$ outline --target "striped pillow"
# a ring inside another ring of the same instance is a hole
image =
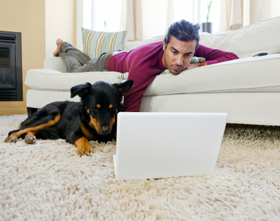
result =
[[[123,50],[125,45],[126,36],[127,32],[126,31],[114,32],[100,32],[82,28],[82,36],[83,48],[83,52],[87,54],[91,59],[98,58],[102,53],[107,52],[114,50]]]

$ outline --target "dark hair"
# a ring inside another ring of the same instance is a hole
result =
[[[183,41],[190,41],[195,40],[197,41],[197,45],[195,50],[197,50],[199,43],[199,34],[198,32],[200,28],[199,24],[197,24],[195,25],[185,20],[181,20],[170,25],[170,26],[164,39],[167,47],[168,42],[169,43],[171,36],[173,36],[177,39]]]

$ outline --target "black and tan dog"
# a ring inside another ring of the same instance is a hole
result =
[[[33,143],[36,141],[36,137],[42,139],[57,139],[59,138],[66,139],[66,142],[73,144],[77,147],[77,155],[88,155],[92,152],[92,148],[88,141],[91,140],[96,140],[100,142],[106,142],[116,138],[116,121],[117,113],[123,110],[122,97],[125,93],[129,91],[133,84],[132,79],[123,83],[110,85],[111,84],[100,81],[93,84],[88,83],[71,87],[71,97],[78,95],[81,97],[81,102],[71,102],[67,101],[61,102],[55,102],[48,104],[21,123],[20,129],[9,132],[8,136],[5,140],[5,142],[10,143],[17,142],[19,137],[25,137],[25,141],[28,143]]]

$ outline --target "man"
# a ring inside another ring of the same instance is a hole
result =
[[[175,75],[179,74],[183,71],[201,66],[202,63],[190,64],[193,56],[206,58],[205,64],[209,65],[239,58],[233,53],[208,48],[199,44],[199,25],[194,25],[191,23],[183,20],[174,23],[170,26],[163,42],[150,43],[139,47],[128,52],[118,51],[113,51],[103,54],[97,59],[91,59],[86,55],[74,47],[70,44],[59,39],[57,41],[57,48],[53,56],[60,56],[66,64],[68,72],[103,71],[115,71],[123,73],[129,72],[128,79],[134,81],[133,87],[130,90],[125,96],[124,101],[125,111],[135,112],[139,111],[142,97],[144,92],[148,86],[155,78],[158,75],[166,69],[171,73]]]

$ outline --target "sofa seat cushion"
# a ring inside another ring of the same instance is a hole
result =
[[[169,73],[159,75],[149,86],[145,92],[144,95],[148,96],[187,93],[221,93],[244,92],[280,92],[280,73],[279,71],[280,55],[271,55],[260,57],[245,58],[207,66],[185,71],[178,75],[167,74]]]
[[[278,67],[280,62],[280,54],[260,57],[245,58],[207,66],[185,71],[178,75],[173,75],[169,73],[159,75],[155,79],[149,86],[143,96],[155,96],[185,93],[222,93],[245,92],[280,92],[280,75]],[[120,75],[123,75],[118,72],[94,72],[72,73],[63,73],[58,71],[45,69],[34,69],[28,71],[25,84],[34,89],[47,90],[69,91],[70,88],[75,85],[87,82],[93,83],[100,80],[112,83],[117,83],[121,82]]]
[[[63,73],[59,71],[48,69],[32,69],[27,71],[27,75],[25,81],[26,85],[33,89],[45,90],[68,91],[72,87],[79,84],[83,84],[87,82],[93,83],[100,80],[105,81],[111,83],[118,83],[122,81],[119,79],[120,73],[118,72],[92,72],[70,73]]]

